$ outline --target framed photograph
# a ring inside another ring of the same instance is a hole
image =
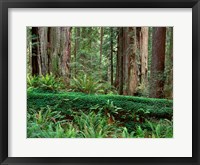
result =
[[[106,1],[98,0],[94,2],[83,0],[72,1],[66,0],[6,0],[1,0],[1,10],[0,71],[0,95],[0,118],[0,161],[1,165],[14,164],[132,164],[184,164],[200,165],[199,158],[199,68],[199,13],[200,4],[197,0],[173,0],[169,2],[165,0],[160,1],[110,0]]]

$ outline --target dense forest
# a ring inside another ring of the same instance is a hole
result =
[[[126,138],[131,137],[160,138],[173,137],[173,34],[173,27],[27,27],[27,87],[28,97],[27,108],[28,112],[27,117],[27,136],[32,138],[51,137],[58,137],[67,138],[71,137],[94,138]]]

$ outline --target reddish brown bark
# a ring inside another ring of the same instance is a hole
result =
[[[148,79],[147,75],[148,67],[148,27],[141,27],[141,32],[140,41],[141,45],[140,48],[140,52],[141,68],[141,83],[144,83],[146,87],[147,85]]]
[[[129,86],[128,68],[129,62],[129,56],[130,52],[129,50],[130,48],[129,45],[130,47],[129,42],[129,37],[128,32],[129,34],[129,29],[128,27],[124,27],[123,30],[123,69],[124,85],[123,94],[126,95],[128,94]]]
[[[61,66],[62,74],[65,78],[65,81],[68,85],[70,81],[70,57],[71,59],[70,52],[70,32],[71,34],[70,29],[72,28],[68,27],[64,27],[62,28],[61,29],[61,55],[62,59]]]
[[[130,27],[129,30],[129,43],[131,47],[130,47],[129,64],[129,74],[128,72],[129,76],[129,87],[128,94],[130,95],[134,95],[136,93],[136,89],[138,84],[138,73],[136,57],[137,44],[136,29],[135,27],[133,28]]]
[[[152,52],[151,71],[151,78],[150,93],[150,97],[159,98],[163,98],[164,96],[164,76],[165,58],[165,48],[166,32],[166,28],[164,27],[157,27],[153,28],[153,37],[152,48]]]
[[[49,30],[50,35],[49,42],[49,51],[50,61],[49,66],[50,64],[49,68],[50,72],[52,72],[54,75],[59,76],[61,75],[61,69],[59,68],[60,64],[60,52],[61,42],[60,44],[61,38],[61,28],[59,27],[51,27]]]
[[[123,89],[124,77],[123,72],[124,74],[123,64],[124,66],[123,58],[124,60],[123,55],[123,28],[119,28],[119,41],[118,45],[119,53],[118,51],[119,55],[118,53],[119,57],[119,94],[122,95],[123,93]]]
[[[46,27],[39,27],[38,29],[40,48],[40,57],[41,73],[42,75],[46,75],[48,71],[48,62],[47,49],[48,45],[47,38],[48,40],[47,33],[48,28]]]

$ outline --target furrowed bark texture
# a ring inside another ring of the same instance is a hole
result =
[[[151,84],[150,93],[150,97],[159,98],[163,98],[164,96],[164,76],[165,58],[165,48],[166,32],[166,28],[164,27],[157,27],[153,28],[153,37],[152,50],[152,54],[151,73]]]

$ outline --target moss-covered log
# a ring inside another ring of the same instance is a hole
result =
[[[121,108],[124,111],[136,112],[141,109],[149,112],[148,115],[152,117],[152,116],[162,118],[171,118],[173,115],[173,104],[172,100],[162,99],[146,98],[129,96],[111,95],[90,95],[81,93],[69,92],[58,92],[54,93],[50,92],[44,92],[37,90],[29,90],[28,93],[27,98],[28,108],[41,109],[42,107],[46,107],[47,105],[52,106],[58,105],[57,106],[57,110],[61,111],[65,113],[66,110],[66,113],[69,109],[74,110],[80,110],[85,111],[89,110],[92,106],[98,105],[101,107],[105,106],[108,100],[113,101],[114,105]]]

